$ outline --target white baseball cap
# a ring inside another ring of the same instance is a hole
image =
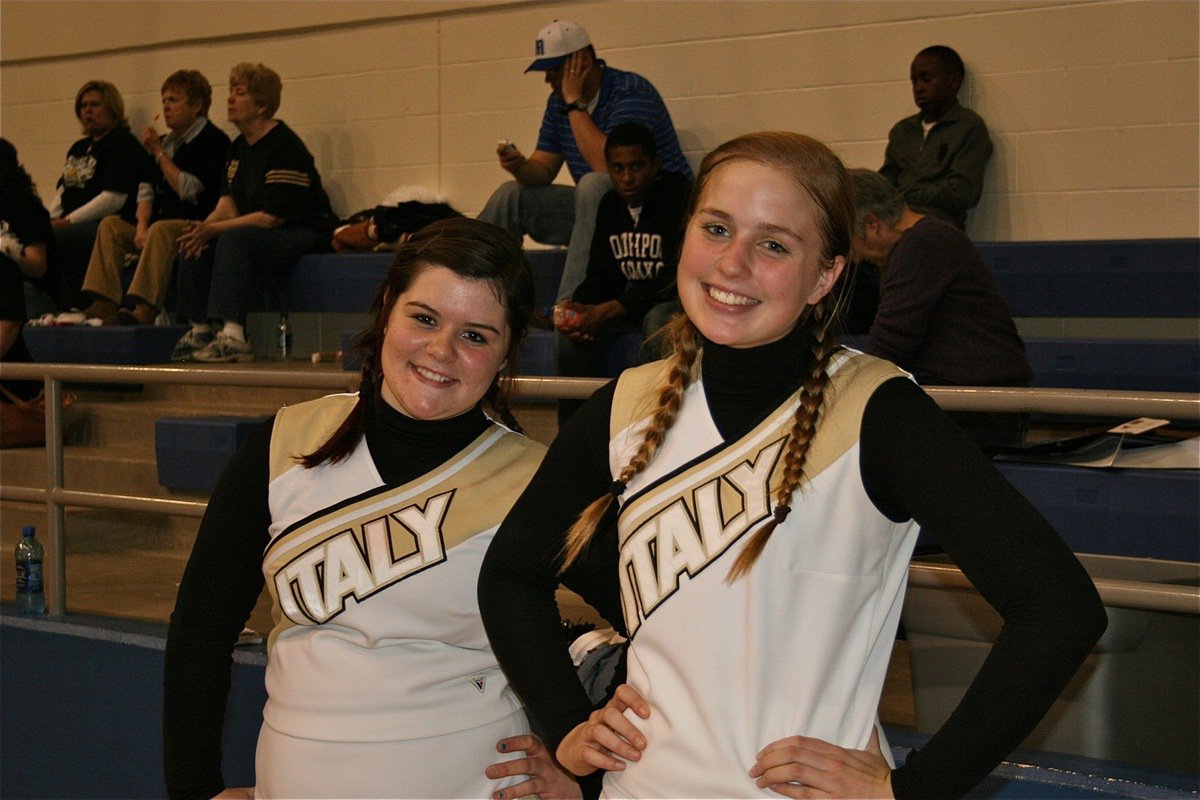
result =
[[[585,29],[577,23],[564,20],[554,20],[539,32],[535,45],[536,58],[525,71],[544,71],[556,68],[571,54],[592,44]]]

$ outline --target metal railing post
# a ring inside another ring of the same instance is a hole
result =
[[[62,381],[48,373],[44,381],[44,395],[46,407],[45,429],[46,441],[46,510],[49,529],[46,541],[48,574],[46,597],[48,613],[62,617],[66,612],[66,557],[65,534],[65,508],[55,495],[64,487],[63,427],[62,398]]]

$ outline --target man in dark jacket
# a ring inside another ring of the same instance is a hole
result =
[[[872,262],[881,268],[880,303],[869,334],[867,351],[907,369],[922,385],[996,386],[1028,386],[1033,376],[1008,306],[981,255],[964,233],[937,218],[912,211],[884,177],[868,169],[850,170],[854,186],[857,221],[854,243],[855,258]],[[1012,443],[1020,429],[1019,420],[1002,415],[962,414],[951,415],[974,434],[981,428],[985,433],[975,436],[982,445]]]

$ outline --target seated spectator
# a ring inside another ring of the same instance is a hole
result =
[[[0,362],[32,362],[31,357],[22,336],[22,329],[27,317],[23,285],[26,280],[41,282],[47,273],[50,246],[53,240],[49,215],[39,199],[31,178],[19,162],[16,149],[7,139],[0,139]],[[43,387],[40,381],[3,381],[0,402],[10,401],[9,392],[17,399],[27,400],[37,396]]]
[[[241,132],[230,147],[221,196],[213,212],[203,221],[189,224],[179,239],[179,311],[193,326],[174,347],[173,359],[209,362],[253,361],[253,351],[244,331],[247,307],[256,277],[269,273],[282,278],[301,255],[326,248],[336,221],[313,159],[303,142],[285,123],[273,117],[280,104],[282,86],[278,74],[263,65],[243,63],[232,68],[227,117]]]
[[[604,376],[603,358],[623,334],[640,331],[646,361],[659,358],[659,342],[651,337],[681,309],[674,285],[683,223],[691,186],[689,178],[676,172],[661,171],[654,134],[641,124],[623,124],[612,129],[605,144],[606,167],[614,188],[601,199],[585,278],[569,300],[556,306],[556,370],[562,376]],[[583,401],[561,400],[558,406],[560,426],[570,417]],[[632,365],[623,362],[614,366],[618,371]]]
[[[964,65],[957,52],[947,46],[937,45],[923,49],[914,59],[910,68],[913,96],[920,113],[901,120],[890,130],[884,164],[879,170],[900,192],[906,203],[915,211],[936,216],[964,230],[967,211],[977,205],[981,197],[985,165],[993,150],[984,121],[979,115],[957,103],[957,95],[965,75]]]
[[[597,56],[586,31],[575,22],[555,20],[540,31],[535,46],[536,58],[525,71],[542,71],[551,88],[534,152],[526,158],[511,142],[502,142],[497,149],[500,165],[516,179],[502,184],[490,198],[478,218],[505,228],[519,239],[526,235],[543,244],[569,245],[558,295],[559,300],[569,299],[584,278],[599,201],[612,186],[605,169],[604,148],[606,134],[619,124],[635,122],[652,129],[663,168],[692,178],[691,170],[683,154],[668,109],[654,86],[642,76],[610,67]],[[552,184],[565,161],[576,187]]]
[[[50,210],[55,237],[55,270],[59,283],[55,302],[62,309],[83,307],[88,301],[81,289],[99,224],[107,216],[116,214],[132,225],[135,221],[138,186],[150,173],[150,159],[129,129],[123,98],[115,86],[105,81],[88,81],[76,93],[75,112],[85,135],[70,147]]]
[[[1006,303],[980,254],[964,233],[943,221],[908,208],[897,191],[882,175],[866,169],[851,169],[857,218],[854,245],[856,258],[869,260],[881,268],[880,302],[868,339],[868,352],[891,361],[912,373],[921,385],[1028,386],[1033,378],[1022,343]],[[984,446],[1008,444],[1019,438],[1020,420],[1010,415],[972,414],[950,414]]]
[[[212,212],[218,199],[230,138],[206,117],[213,96],[210,84],[198,70],[180,70],[171,74],[162,84],[162,118],[170,132],[160,137],[153,124],[147,127],[141,139],[154,161],[153,183],[143,184],[139,192],[135,226],[118,216],[106,217],[100,224],[82,288],[95,297],[84,313],[105,323],[152,325],[163,306],[178,251],[177,240],[190,220],[202,220]],[[131,307],[121,307],[121,272],[129,256],[140,253],[128,295]]]

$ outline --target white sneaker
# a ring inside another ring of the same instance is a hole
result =
[[[190,328],[177,342],[171,354],[171,361],[190,361],[194,353],[207,346],[213,339],[213,335],[210,331],[198,332]]]
[[[236,339],[222,331],[217,333],[211,342],[206,346],[194,352],[191,357],[193,361],[209,363],[248,362],[254,360],[253,350],[251,345],[247,342]]]

